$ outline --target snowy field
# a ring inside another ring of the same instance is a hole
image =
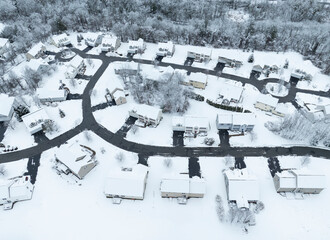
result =
[[[200,158],[201,172],[207,183],[206,195],[201,199],[189,199],[187,205],[179,205],[175,199],[161,199],[159,188],[162,176],[172,173],[188,172],[188,158],[172,158],[173,165],[169,168],[164,166],[164,157],[151,157],[148,162],[150,167],[144,201],[125,200],[119,205],[113,205],[111,199],[106,199],[103,193],[103,187],[104,181],[110,169],[122,166],[133,166],[137,161],[137,155],[132,153],[124,152],[104,142],[92,133],[92,140],[88,141],[82,133],[68,142],[77,141],[94,149],[99,163],[84,179],[75,184],[62,178],[52,169],[54,158],[54,149],[43,153],[32,200],[15,204],[13,210],[0,212],[0,223],[2,227],[2,238],[12,240],[21,238],[35,240],[43,239],[47,235],[49,240],[58,238],[73,239],[108,239],[110,234],[113,238],[128,239],[156,239],[180,238],[187,239],[217,239],[221,238],[232,239],[289,239],[293,240],[306,239],[314,239],[325,240],[330,233],[330,221],[328,215],[330,208],[328,202],[330,195],[328,188],[316,196],[306,196],[304,200],[288,200],[276,193],[268,168],[266,159],[253,157],[246,159],[247,168],[253,172],[258,177],[260,190],[260,199],[265,203],[265,208],[261,213],[256,215],[256,226],[250,227],[248,234],[243,233],[240,226],[228,223],[221,223],[218,219],[215,209],[215,197],[218,193],[225,202],[226,197],[225,186],[222,171],[225,168],[223,158]],[[327,175],[327,186],[330,182],[330,162],[324,159],[312,158],[309,168]],[[280,159],[282,165],[293,162],[296,167],[300,167],[298,161],[292,157],[284,158]],[[123,162],[119,162],[114,158],[118,152],[123,152],[125,157]],[[9,173],[17,169],[18,164],[5,164]],[[107,151],[103,154],[99,151],[103,148]],[[16,226],[20,226],[20,231],[15,231]],[[143,225],[137,224],[141,222],[143,218]],[[225,210],[229,209],[224,203]]]

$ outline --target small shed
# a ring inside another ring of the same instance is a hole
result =
[[[107,178],[106,177],[104,188],[104,194],[109,198],[118,198],[138,200],[143,200],[146,187],[148,172],[148,167],[141,164],[137,164],[137,165],[131,168],[116,169],[112,170]]]

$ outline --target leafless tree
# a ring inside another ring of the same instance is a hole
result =
[[[165,167],[170,168],[172,165],[172,159],[170,158],[165,158],[163,161]]]
[[[4,165],[2,163],[0,166],[0,175],[5,176],[7,172],[7,171]]]
[[[117,161],[119,162],[123,162],[125,159],[125,154],[124,156],[123,152],[120,152],[115,155],[115,159],[119,160]]]

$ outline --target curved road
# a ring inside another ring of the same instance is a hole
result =
[[[102,64],[88,83],[82,95],[83,120],[82,123],[69,131],[51,140],[46,140],[41,142],[36,146],[18,151],[0,154],[0,163],[15,161],[25,158],[32,157],[54,147],[64,143],[84,130],[90,130],[106,141],[122,149],[147,156],[157,155],[166,156],[177,156],[188,157],[211,156],[222,157],[229,155],[236,157],[255,156],[272,157],[280,155],[295,155],[299,156],[310,155],[316,157],[330,158],[330,149],[300,146],[286,147],[194,147],[166,147],[145,145],[128,141],[117,134],[111,132],[99,124],[95,119],[92,111],[90,95],[95,85],[110,63],[116,61],[128,61],[128,58],[116,57],[107,57],[103,54],[99,55],[91,55],[76,49],[71,49],[84,58],[89,58],[102,60]],[[278,82],[278,79],[269,79],[261,80],[251,79],[223,73],[220,77],[251,84],[261,91],[267,82]],[[313,94],[320,96],[329,97],[329,92],[319,92],[308,90],[297,89],[292,87],[286,97],[279,98],[281,102],[288,102],[294,100],[296,93],[301,92]],[[205,72],[211,75],[218,76],[216,71],[193,67],[167,63],[159,63],[159,66],[170,66],[176,69],[183,69],[192,72]],[[155,64],[150,60],[132,59],[136,62],[147,64]],[[61,60],[58,53],[56,57]]]

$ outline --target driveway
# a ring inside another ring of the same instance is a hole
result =
[[[189,173],[189,177],[191,178],[195,176],[200,177],[201,177],[200,167],[199,158],[197,157],[191,157],[190,156],[188,165]]]
[[[184,131],[173,131],[173,146],[184,146]]]
[[[135,123],[137,120],[137,118],[131,117],[129,117],[125,122],[123,126],[116,132],[116,135],[118,135],[122,137],[123,138],[125,138],[127,134],[127,133]]]
[[[30,175],[31,177],[31,183],[34,184],[35,184],[37,176],[39,165],[40,167],[40,160],[41,154],[39,154],[29,158],[27,166],[27,172],[23,174],[26,175]]]
[[[242,169],[246,168],[246,165],[244,161],[244,157],[235,157],[235,161],[234,168],[238,169]]]
[[[229,135],[228,130],[219,130],[218,132],[220,140],[220,147],[230,147],[229,139]]]

